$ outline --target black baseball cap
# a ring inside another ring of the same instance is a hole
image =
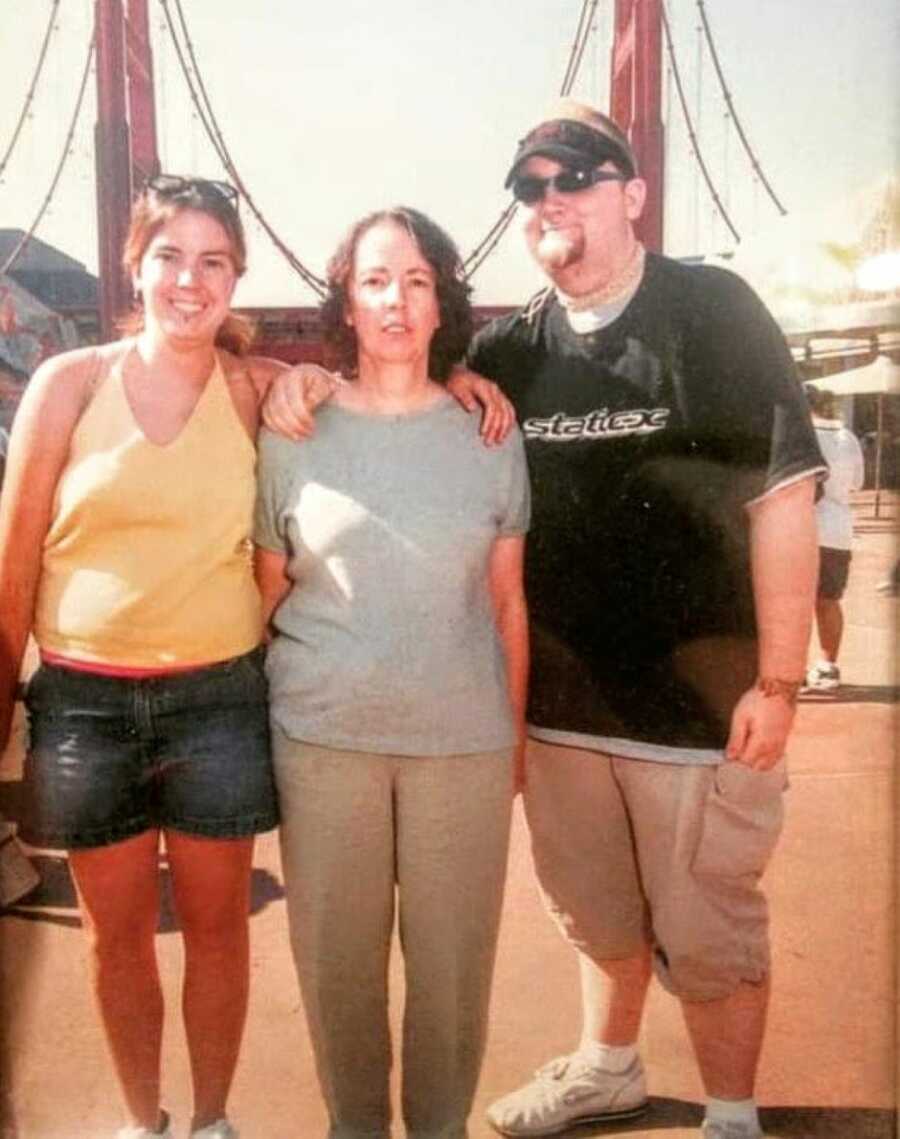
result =
[[[589,105],[569,99],[560,99],[551,108],[547,115],[519,141],[516,153],[504,184],[507,189],[515,177],[521,164],[533,155],[542,155],[573,167],[598,166],[607,161],[612,162],[626,177],[633,178],[637,173],[637,165],[633,150],[626,136],[613,120]]]

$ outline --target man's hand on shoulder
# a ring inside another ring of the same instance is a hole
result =
[[[283,361],[275,358],[252,355],[240,357],[227,353],[221,353],[226,365],[226,372],[229,377],[243,377],[249,380],[255,391],[258,402],[261,406],[270,387],[275,378],[287,370],[289,366]]]
[[[315,426],[314,413],[321,404],[331,398],[341,381],[339,377],[313,363],[302,363],[293,367],[282,369],[273,377],[263,398],[262,409],[263,423],[272,431],[296,440],[308,439],[313,434]]]
[[[483,411],[480,433],[485,444],[490,446],[502,443],[516,422],[515,410],[497,384],[458,364],[453,370],[446,384],[447,390],[468,412],[476,411],[480,407]]]

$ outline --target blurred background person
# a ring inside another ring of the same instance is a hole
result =
[[[816,508],[819,550],[819,573],[815,612],[821,657],[807,672],[806,688],[816,691],[834,691],[842,684],[840,670],[837,662],[843,633],[844,620],[841,602],[848,580],[853,532],[852,512],[850,502],[851,493],[862,488],[864,477],[864,456],[857,438],[838,416],[833,393],[807,384],[806,390],[818,443],[830,470]]]

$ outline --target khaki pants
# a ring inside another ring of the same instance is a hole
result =
[[[400,757],[331,750],[296,741],[274,731],[274,756],[282,817],[281,844],[292,946],[322,1089],[331,1120],[330,1139],[382,1139],[389,1134],[390,1113],[388,1085],[391,1056],[388,1022],[387,972],[396,898],[407,985],[403,1030],[403,1114],[411,1139],[463,1139],[481,1063],[506,864],[512,796],[511,752],[435,757]]]
[[[711,766],[671,764],[613,757],[597,752],[531,741],[529,745],[525,804],[537,874],[547,907],[569,942],[596,962],[634,955],[649,941],[657,975],[667,989],[685,1000],[712,1000],[730,995],[742,982],[760,982],[769,971],[768,912],[759,882],[782,828],[782,795],[786,782],[784,760],[768,771],[756,771],[733,761]]]

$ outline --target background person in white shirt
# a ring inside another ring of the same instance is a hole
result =
[[[837,659],[842,638],[844,622],[841,601],[847,583],[851,558],[852,530],[851,492],[861,489],[864,479],[864,458],[858,439],[836,414],[833,393],[810,386],[806,388],[818,442],[829,467],[829,474],[816,508],[820,559],[819,580],[816,603],[816,621],[822,657],[807,673],[807,687],[816,690],[833,690],[839,687],[841,680]]]

